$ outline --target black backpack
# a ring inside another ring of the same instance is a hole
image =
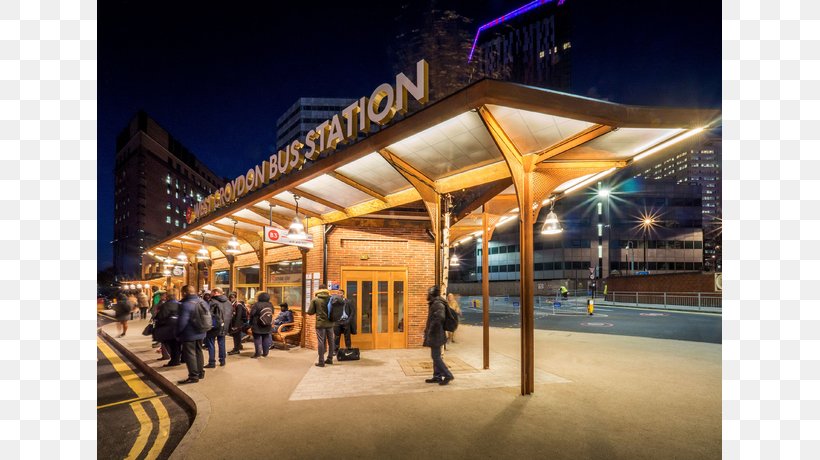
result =
[[[445,309],[444,330],[448,332],[455,332],[458,326],[459,320],[457,313],[445,302],[441,302],[444,303]]]
[[[213,327],[213,319],[208,304],[203,301],[205,300],[201,300],[196,304],[194,313],[192,316],[191,320],[195,330],[200,333],[210,331]]]
[[[272,307],[265,306],[260,310],[258,318],[258,322],[260,327],[267,327],[271,325],[273,320],[272,315]]]
[[[343,315],[345,304],[344,300],[341,296],[335,295],[328,300],[329,320],[335,322],[339,322]]]

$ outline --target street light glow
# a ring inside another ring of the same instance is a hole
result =
[[[598,191],[598,196],[604,198],[608,197],[610,193],[610,190],[608,189],[602,189]]]

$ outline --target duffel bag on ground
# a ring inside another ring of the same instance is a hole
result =
[[[339,349],[337,353],[337,361],[351,361],[360,359],[360,353],[359,348],[346,348],[344,349]]]

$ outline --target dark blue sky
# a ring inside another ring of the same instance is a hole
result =
[[[392,13],[396,6],[387,1],[329,2],[275,2],[237,1],[226,3],[113,0],[99,3],[98,160],[98,267],[103,268],[112,264],[113,212],[113,175],[116,135],[138,109],[143,109],[221,176],[234,177],[270,153],[275,141],[275,119],[299,97],[357,97],[370,93],[375,86],[394,77],[387,45],[395,34]],[[698,0],[688,2],[565,0],[573,4],[572,67],[573,92],[628,104],[720,107],[721,98],[721,2]],[[528,2],[495,0],[485,2],[465,1],[460,13],[474,18],[476,27]]]

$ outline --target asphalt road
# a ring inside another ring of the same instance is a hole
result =
[[[173,450],[190,427],[191,421],[186,411],[142,374],[111,346],[98,337],[98,389],[97,423],[98,429],[97,454],[100,459],[149,458],[167,459]]]
[[[535,320],[534,325],[535,329],[621,335],[715,343],[722,343],[721,316],[716,314],[688,313],[602,306],[595,308],[593,316],[587,316],[585,308],[579,307],[562,309],[553,314],[551,309],[547,310],[539,309],[535,311]],[[490,312],[490,325],[496,327],[520,327],[520,313],[505,312],[497,313]],[[462,324],[482,325],[482,311],[469,307],[461,309],[463,313]]]

